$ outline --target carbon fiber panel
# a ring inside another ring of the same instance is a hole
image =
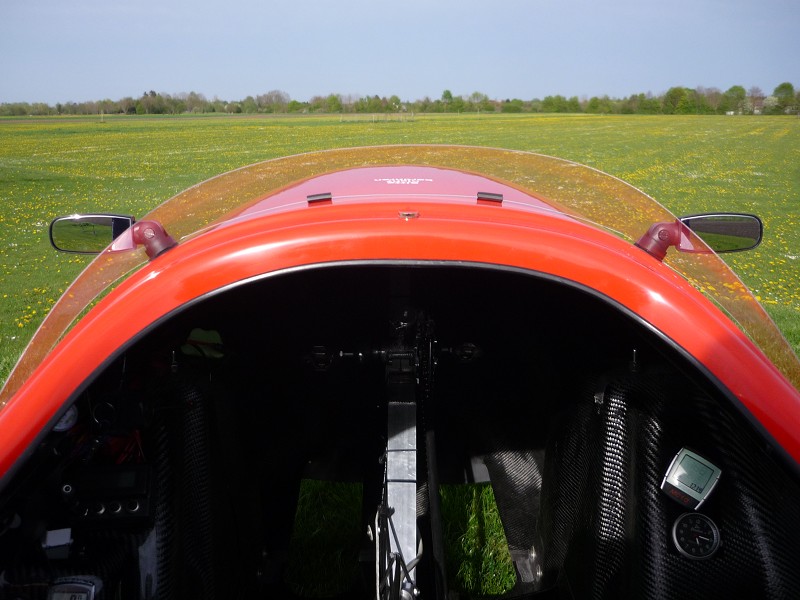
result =
[[[800,537],[800,493],[795,482],[765,452],[741,418],[672,375],[630,373],[599,381],[580,391],[581,400],[560,416],[548,447],[542,498],[542,532],[546,578],[560,577],[561,588],[575,597],[702,598],[756,597],[775,598],[795,597],[800,585],[798,541]],[[660,482],[673,455],[683,446],[692,448],[722,468],[723,476],[717,489],[700,511],[714,519],[721,532],[722,546],[715,556],[703,561],[687,559],[674,549],[671,539],[672,522],[686,510],[659,491]]]

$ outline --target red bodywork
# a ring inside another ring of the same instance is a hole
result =
[[[800,463],[800,394],[750,340],[720,310],[670,268],[626,241],[552,210],[549,203],[513,187],[474,174],[419,166],[388,166],[335,172],[297,184],[246,206],[201,235],[195,235],[144,266],[112,292],[56,346],[0,412],[0,425],[5,433],[0,472],[6,472],[65,403],[100,366],[140,332],[187,303],[230,285],[276,272],[332,262],[365,261],[426,261],[499,265],[545,274],[593,290],[634,314],[706,368],[721,386],[733,394],[792,457]],[[502,201],[478,199],[479,193],[502,194]],[[332,193],[332,200],[307,200],[310,195]]]

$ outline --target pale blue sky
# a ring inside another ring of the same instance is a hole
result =
[[[193,91],[231,101],[277,89],[300,101],[326,94],[397,96],[404,100],[439,97],[445,88],[460,96],[480,91],[494,98],[542,99],[546,95],[623,97],[638,92],[662,93],[672,86],[703,87],[758,86],[768,94],[785,80],[800,88],[800,1],[796,0],[415,0],[388,2],[381,0],[231,0],[159,0],[152,2],[105,0],[0,0],[0,102],[62,102],[137,97],[149,90],[172,94]]]

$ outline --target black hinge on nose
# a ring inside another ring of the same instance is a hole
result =
[[[478,192],[477,197],[477,203],[487,205],[502,205],[503,199],[503,194],[498,193]]]
[[[324,205],[328,204],[332,204],[332,193],[328,192],[324,193],[309,195],[307,197],[308,206]]]

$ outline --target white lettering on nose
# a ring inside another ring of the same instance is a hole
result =
[[[390,185],[417,185],[422,182],[431,182],[434,180],[427,178],[377,178],[373,181],[378,182],[382,182],[386,183]]]

